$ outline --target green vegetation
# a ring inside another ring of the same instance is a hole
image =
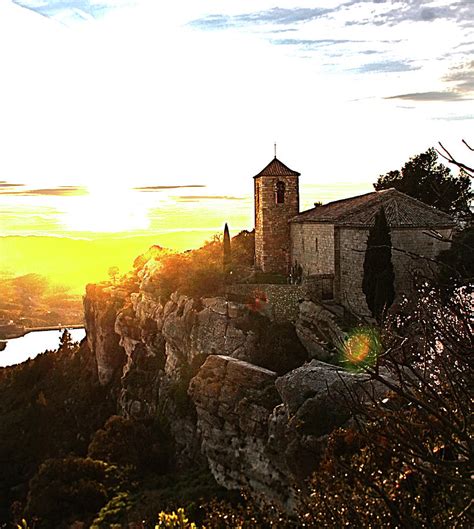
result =
[[[57,459],[49,459],[42,463],[38,471],[31,481],[29,487],[28,502],[26,508],[26,516],[31,518],[36,517],[41,520],[40,527],[51,529],[60,526],[63,521],[72,522],[77,519],[89,520],[107,500],[107,482],[109,469],[105,463],[88,459],[72,457]]]
[[[177,254],[158,254],[155,258],[157,265],[144,289],[165,300],[175,291],[193,297],[212,297],[223,293],[226,277],[232,281],[237,281],[243,277],[250,274],[249,268],[253,262],[253,233],[244,231],[232,239],[232,264],[227,263],[227,273],[224,272],[223,260],[224,254],[224,244],[222,239],[218,234],[199,249]],[[144,265],[145,259],[139,258],[134,262],[137,274]],[[229,258],[229,249],[227,249],[227,258]]]
[[[106,422],[103,428],[96,431],[88,448],[88,456],[93,459],[99,460],[124,467],[131,466],[141,471],[146,470],[161,473],[167,469],[166,453],[157,441],[164,437],[162,433],[153,428],[153,425],[138,422],[120,416],[112,415]]]
[[[41,463],[51,457],[63,457],[68,454],[86,455],[90,437],[113,412],[113,403],[105,390],[96,381],[94,360],[85,343],[81,346],[63,348],[58,352],[50,352],[17,366],[0,370],[0,466],[2,470],[0,477],[0,496],[4,503],[0,503],[0,520],[7,520],[8,508],[15,500],[24,501],[28,489],[27,485]]]
[[[471,189],[471,180],[468,174],[462,172],[456,177],[452,175],[450,169],[439,163],[435,148],[430,148],[425,152],[413,157],[399,170],[392,171],[380,176],[374,186],[377,191],[394,187],[404,193],[418,199],[447,213],[462,217],[471,215],[470,204],[474,195]]]
[[[225,280],[228,280],[229,273],[231,272],[232,263],[232,259],[231,242],[228,225],[227,226],[227,222],[225,225],[223,239],[223,265],[225,277]]]
[[[392,249],[390,231],[383,207],[381,207],[375,218],[374,226],[369,231],[363,269],[364,271],[362,283],[362,289],[365,295],[368,306],[372,314],[379,322],[382,321],[388,309],[392,304],[395,298],[394,281],[394,272],[391,259]]]

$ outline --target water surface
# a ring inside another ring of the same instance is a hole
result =
[[[33,358],[47,350],[56,350],[59,346],[59,340],[63,333],[63,329],[59,330],[35,331],[28,333],[20,338],[9,339],[4,350],[0,352],[0,367],[4,367],[14,365],[22,362],[30,358]],[[71,329],[69,331],[74,342],[82,340],[85,335],[85,328]]]

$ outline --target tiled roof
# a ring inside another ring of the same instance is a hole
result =
[[[290,222],[326,222],[341,226],[367,227],[373,225],[375,215],[383,205],[389,226],[394,228],[407,227],[440,228],[454,226],[454,222],[450,216],[412,197],[391,188],[383,191],[377,191],[354,197],[329,203],[303,212],[293,218]]]
[[[255,178],[262,176],[299,176],[299,173],[288,168],[288,167],[275,157],[267,166],[254,177]]]

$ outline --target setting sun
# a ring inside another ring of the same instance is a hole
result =
[[[114,233],[149,229],[150,221],[148,214],[148,209],[131,201],[129,192],[105,192],[94,192],[87,196],[76,200],[68,206],[61,219],[64,229],[68,231],[85,232]]]

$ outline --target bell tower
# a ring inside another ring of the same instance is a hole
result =
[[[289,220],[299,213],[299,173],[290,169],[278,159],[275,154],[274,159],[259,173],[254,178],[255,235],[255,267],[263,272],[287,274],[289,269],[290,261],[290,229]]]

